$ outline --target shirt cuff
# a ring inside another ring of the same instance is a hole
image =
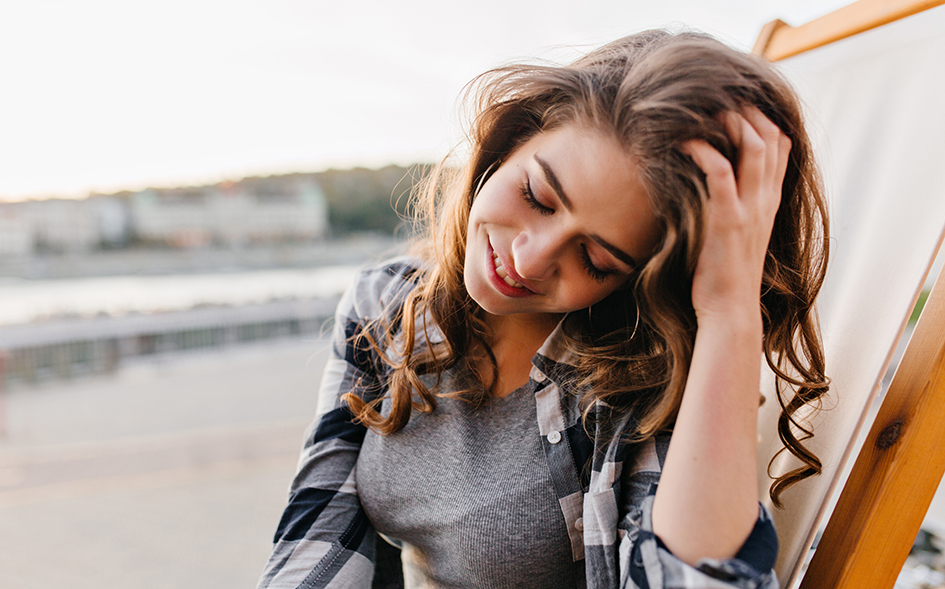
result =
[[[693,567],[675,556],[652,531],[652,509],[654,494],[647,497],[642,506],[642,523],[640,533],[630,559],[630,578],[637,580],[637,586],[646,586],[651,589],[662,588],[712,589],[721,588],[756,589],[777,589],[779,585],[773,567],[777,556],[778,542],[771,515],[764,506],[759,504],[759,515],[751,532],[743,545],[734,557],[729,559],[700,559]]]

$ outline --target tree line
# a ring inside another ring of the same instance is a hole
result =
[[[318,182],[325,196],[328,206],[329,224],[334,234],[345,234],[364,231],[390,233],[401,230],[406,220],[412,217],[411,196],[417,185],[431,168],[427,165],[416,165],[408,167],[391,165],[378,169],[356,168],[343,170],[331,169],[321,172],[293,175],[313,178]]]

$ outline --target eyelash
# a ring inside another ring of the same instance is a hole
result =
[[[554,209],[546,206],[539,202],[534,196],[530,182],[527,177],[522,185],[521,192],[523,197],[527,205],[538,212],[543,215],[550,215],[554,213]]]
[[[521,188],[521,194],[527,205],[534,210],[543,215],[550,215],[555,212],[553,208],[545,206],[535,198],[529,180],[526,178]],[[582,245],[581,252],[582,265],[590,277],[599,282],[605,282],[613,273],[609,271],[602,270],[593,265],[589,254],[585,246]]]
[[[587,273],[595,280],[599,282],[605,282],[614,272],[602,270],[594,266],[587,251],[586,247],[582,246],[582,251],[581,255],[584,268]]]

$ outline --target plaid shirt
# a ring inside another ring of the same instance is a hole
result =
[[[652,504],[670,437],[662,435],[639,444],[627,444],[604,432],[584,429],[577,404],[579,398],[566,387],[574,371],[558,327],[534,358],[529,385],[535,391],[538,424],[545,456],[569,535],[575,572],[588,588],[778,588],[773,568],[778,543],[770,515],[761,505],[755,528],[736,557],[723,561],[704,559],[692,567],[673,556],[653,533],[651,521]],[[259,583],[258,588],[400,587],[399,572],[375,564],[387,550],[360,507],[354,472],[366,427],[351,422],[352,414],[339,396],[351,390],[371,399],[383,394],[385,367],[371,348],[357,346],[352,337],[412,289],[420,269],[414,260],[400,259],[364,271],[340,302],[334,328],[333,350],[321,384],[319,413],[307,433],[297,472],[290,488],[289,501],[276,532],[272,555]],[[633,425],[629,415],[621,425],[624,432]],[[431,332],[431,342],[443,336]]]

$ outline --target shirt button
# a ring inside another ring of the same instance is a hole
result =
[[[574,526],[577,531],[583,531],[583,519],[582,517],[578,517],[575,521]]]
[[[548,434],[547,438],[548,442],[552,444],[556,444],[560,442],[562,438],[560,431],[553,431]]]

